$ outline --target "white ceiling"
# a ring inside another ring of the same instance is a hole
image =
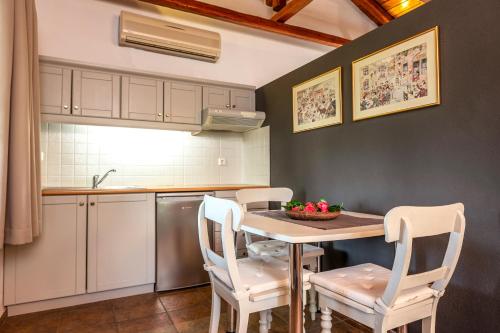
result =
[[[334,49],[330,47],[276,34],[248,28],[200,16],[151,5],[131,0],[36,0],[37,4],[39,28],[39,53],[44,55],[97,64],[127,68],[251,85],[259,87],[317,58]],[[118,18],[121,10],[126,10],[179,23],[220,32],[222,39],[222,55],[220,60],[215,64],[117,46]],[[315,0],[287,23],[305,27],[353,39],[375,28],[375,24],[371,21],[349,0]],[[271,8],[267,7],[264,0],[203,0],[203,1],[239,11],[264,17],[271,17],[273,13]]]
[[[376,25],[370,20],[349,0],[314,0],[285,23],[295,25],[331,34],[350,39],[356,38],[370,30],[376,28]],[[212,4],[238,11],[267,18],[271,18],[275,12],[270,7],[265,4],[265,0],[200,0],[203,2]]]

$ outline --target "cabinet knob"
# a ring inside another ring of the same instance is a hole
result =
[[[91,206],[95,206],[95,202],[91,202],[90,205]]]
[[[68,105],[64,105],[63,107],[64,109],[68,109]]]
[[[236,108],[236,105],[233,105],[232,108]]]
[[[86,204],[83,202],[79,202],[79,206],[83,206]]]
[[[226,108],[230,108],[232,106],[230,104],[226,104]]]
[[[162,113],[158,113],[158,116],[162,116]]]
[[[79,107],[75,105],[74,108],[74,110],[78,110],[79,108]]]

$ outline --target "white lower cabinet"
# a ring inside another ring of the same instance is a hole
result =
[[[74,295],[83,294],[86,290],[85,280],[86,268],[86,196],[55,196],[51,197],[43,197],[43,222],[41,235],[31,244],[16,246],[5,246],[5,296],[4,301],[5,305],[9,305]]]
[[[142,193],[138,194],[110,195],[88,195],[89,206],[88,211],[88,245],[87,292],[93,292],[102,291],[151,283],[155,282],[155,197],[154,193]]]
[[[43,196],[43,223],[41,235],[30,244],[18,246],[5,246],[5,262],[4,305],[12,305],[58,298],[82,294],[154,283],[155,279],[155,193],[141,193],[139,194],[63,196]]]

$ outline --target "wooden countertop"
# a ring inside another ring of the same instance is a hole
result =
[[[113,186],[94,189],[87,187],[50,187],[42,189],[42,195],[45,196],[74,195],[87,195],[110,194],[148,193],[165,193],[188,192],[222,191],[231,190],[237,190],[247,188],[264,188],[270,186],[264,185],[236,184],[232,185],[211,185],[189,186],[163,186],[141,187],[113,187]]]

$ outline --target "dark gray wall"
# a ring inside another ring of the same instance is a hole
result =
[[[331,200],[341,202],[350,210],[382,214],[397,205],[441,205],[459,201],[465,203],[467,223],[463,252],[456,272],[438,309],[438,332],[500,332],[500,53],[500,0],[434,0],[428,4],[268,84],[257,91],[257,106],[266,112],[271,130],[271,182],[273,186],[290,186],[298,198],[317,199],[323,196]],[[437,25],[440,29],[441,86],[442,105],[352,123],[351,64],[353,60]],[[292,86],[338,66],[343,68],[344,125],[292,134]],[[394,252],[393,245],[386,244],[382,238],[338,242],[329,246],[326,266],[350,265],[371,261],[391,268]],[[415,246],[413,270],[420,270],[439,265],[447,238],[434,240],[422,239]]]

